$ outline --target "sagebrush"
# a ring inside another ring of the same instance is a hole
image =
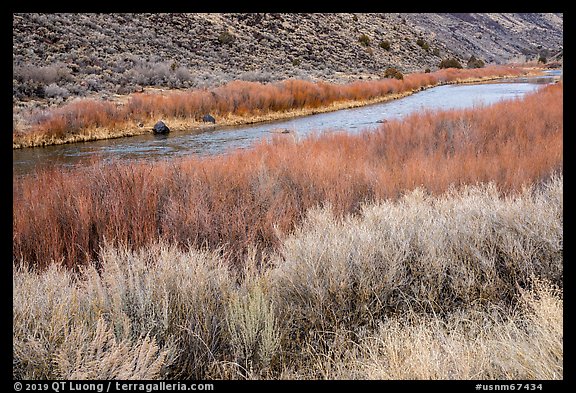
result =
[[[185,251],[163,242],[150,244],[137,251],[107,244],[102,247],[100,268],[89,265],[75,273],[54,264],[42,272],[23,265],[13,266],[13,377],[19,379],[94,378],[103,379],[305,378],[478,379],[563,379],[563,257],[563,179],[556,174],[547,181],[527,188],[512,196],[499,196],[493,184],[463,187],[435,197],[417,189],[399,200],[363,205],[360,215],[340,217],[328,206],[311,211],[295,233],[283,239],[278,252],[268,255],[265,265],[250,251],[241,270],[232,269],[218,251],[191,249]]]

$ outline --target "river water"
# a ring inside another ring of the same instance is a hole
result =
[[[506,79],[488,83],[476,84],[446,85],[431,88],[404,98],[373,105],[253,125],[226,127],[218,127],[202,133],[192,132],[174,132],[162,136],[152,134],[90,142],[13,150],[13,172],[15,176],[22,176],[46,166],[60,165],[66,167],[84,165],[97,157],[106,160],[153,160],[187,156],[199,156],[221,154],[232,148],[247,148],[256,142],[273,136],[275,131],[288,130],[298,138],[304,137],[309,134],[345,130],[352,133],[367,131],[379,127],[383,121],[401,118],[417,111],[467,108],[483,105],[488,105],[502,100],[518,98],[556,80],[560,76],[561,70],[553,70],[540,77]]]

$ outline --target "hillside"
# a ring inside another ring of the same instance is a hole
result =
[[[435,71],[442,59],[456,57],[464,66],[472,54],[487,64],[515,61],[537,60],[541,56],[556,60],[561,59],[563,40],[563,14],[255,14],[13,14],[13,100],[16,107],[43,104],[59,104],[74,96],[98,95],[106,98],[118,94],[123,95],[149,87],[164,88],[192,88],[216,86],[233,79],[267,82],[287,78],[295,78],[341,82],[353,79],[380,78],[387,67],[395,67],[404,72],[421,72],[428,68]]]

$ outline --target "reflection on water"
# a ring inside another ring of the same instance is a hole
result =
[[[385,120],[401,118],[416,111],[467,108],[482,105],[488,105],[504,99],[514,99],[537,89],[544,84],[549,83],[561,73],[555,70],[542,77],[522,78],[475,85],[448,85],[432,88],[404,98],[379,104],[296,118],[288,120],[233,127],[216,127],[212,130],[201,133],[193,132],[173,132],[167,135],[156,135],[150,134],[132,137],[46,147],[42,148],[13,149],[13,170],[15,175],[24,175],[38,168],[55,165],[66,167],[86,164],[97,157],[107,160],[114,159],[124,160],[161,159],[194,155],[199,156],[221,154],[231,148],[247,148],[259,140],[271,138],[277,130],[288,130],[299,139],[311,133],[319,133],[337,130],[346,130],[353,133],[378,128]]]

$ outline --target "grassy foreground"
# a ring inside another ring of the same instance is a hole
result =
[[[178,248],[162,242],[135,251],[103,244],[101,272],[89,265],[76,274],[54,265],[42,272],[27,270],[22,264],[13,268],[13,377],[20,379],[56,379],[257,378],[468,379],[563,379],[562,223],[563,177],[554,175],[546,182],[526,189],[511,197],[501,197],[493,184],[461,187],[433,197],[419,188],[397,200],[363,205],[360,215],[337,217],[329,206],[311,210],[302,225],[282,242],[279,251],[268,256],[266,265],[258,264],[254,253],[248,255],[241,271],[232,268],[217,252]]]
[[[13,132],[13,148],[32,147],[138,135],[150,132],[154,124],[161,119],[165,120],[173,131],[209,128],[201,119],[203,115],[210,113],[216,117],[219,125],[234,125],[276,120],[359,106],[402,97],[425,88],[447,83],[477,82],[507,76],[515,76],[529,72],[518,67],[504,66],[490,66],[476,69],[445,69],[430,73],[418,73],[407,75],[401,80],[387,78],[373,81],[359,81],[342,85],[323,82],[313,82],[301,80],[288,80],[267,84],[243,81],[234,81],[213,89],[143,93],[137,93],[125,96],[117,102],[89,99],[74,100],[58,108],[29,113],[25,125],[15,125]]]

